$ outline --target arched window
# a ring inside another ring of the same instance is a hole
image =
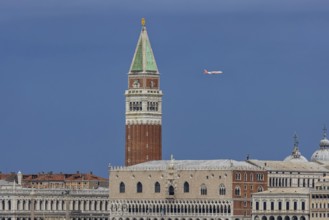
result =
[[[261,186],[259,186],[257,190],[257,192],[261,192],[264,191],[263,187]]]
[[[159,182],[156,182],[155,185],[155,193],[160,193],[160,186]]]
[[[189,184],[190,183],[186,182],[184,184],[184,193],[188,193],[189,191]]]
[[[244,181],[247,181],[247,173],[244,173]]]
[[[119,192],[121,193],[125,193],[125,184],[122,182],[121,181],[119,188]]]
[[[142,193],[143,189],[142,183],[140,182],[138,182],[137,185],[137,193]]]
[[[235,191],[234,191],[236,196],[240,196],[241,194],[241,190],[239,186],[237,186],[235,187]]]
[[[168,191],[169,191],[169,195],[174,195],[174,187],[171,185],[170,184]]]
[[[226,189],[224,184],[220,184],[219,189],[219,195],[226,195]]]
[[[200,188],[201,195],[207,195],[207,188],[205,184],[202,184]]]
[[[240,173],[236,173],[235,176],[236,181],[237,180],[241,180],[241,174]]]
[[[253,180],[253,176],[254,177],[252,172],[251,174],[250,172],[250,182],[254,181]]]

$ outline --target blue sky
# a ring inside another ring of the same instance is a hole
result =
[[[216,1],[212,0],[198,1],[89,1],[83,0],[49,1],[42,0],[22,1],[1,1],[0,14],[0,145],[1,149],[0,172],[20,171],[24,173],[43,172],[91,172],[107,177],[108,164],[124,165],[124,92],[127,87],[127,75],[141,28],[140,19],[145,16],[149,36],[161,75],[161,88],[163,92],[163,158],[168,159],[172,153],[176,159],[229,159],[244,160],[247,154],[256,159],[281,160],[292,152],[294,131],[298,133],[301,153],[308,158],[318,147],[323,125],[329,126],[329,58],[329,2],[324,1],[265,1],[261,0],[243,1]],[[204,68],[211,70],[224,70],[224,75],[208,76],[202,74]]]

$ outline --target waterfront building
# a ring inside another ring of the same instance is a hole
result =
[[[252,197],[252,220],[309,220],[310,209],[309,208],[309,194],[310,189],[304,188],[273,188],[263,192],[254,193]]]
[[[267,171],[268,173],[268,188],[314,188],[316,182],[321,178],[329,174],[329,170],[324,165],[325,161],[322,161],[322,163],[315,161],[308,162],[306,158],[301,154],[299,150],[297,137],[295,134],[294,139],[294,145],[293,149],[292,154],[286,157],[283,161],[261,160],[255,160],[253,159],[247,160],[247,162]]]
[[[251,195],[253,192],[262,191],[267,189],[267,172],[257,167],[243,161],[227,160],[174,160],[172,156],[171,160],[151,161],[127,167],[110,167],[110,215],[112,220],[117,220],[121,219],[130,220],[136,219],[141,220],[151,219],[153,220],[170,219],[205,219],[230,220],[251,218]]]
[[[250,160],[247,162],[267,171],[268,173],[268,188],[299,188],[297,187],[305,188],[313,188],[316,182],[322,177],[328,174],[329,170],[323,166],[317,163],[313,162],[304,162],[280,161],[258,160]]]
[[[57,188],[56,189],[50,188],[43,189],[25,188],[15,182],[10,182],[2,180],[0,183],[4,184],[0,188],[0,220],[32,220],[30,219],[38,220],[52,219],[57,220],[61,219],[84,220],[90,219],[101,220],[107,220],[109,217],[109,203],[108,198],[109,192],[108,188],[88,189],[83,189],[77,190],[73,189]]]

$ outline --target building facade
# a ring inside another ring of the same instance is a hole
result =
[[[329,219],[329,179],[328,177],[324,177],[319,180],[315,185],[314,189],[311,190],[310,195],[310,215],[311,219],[316,220],[320,220]]]
[[[3,187],[0,187],[0,220],[29,220],[33,219],[37,220],[52,219],[56,220],[65,219],[82,220],[84,219],[109,220],[109,202],[108,200],[109,190],[105,188],[93,189],[72,190],[66,189],[44,189],[24,188],[11,182],[11,186],[7,184]]]
[[[160,89],[160,78],[159,73],[145,26],[145,21],[143,18],[142,23],[142,28],[135,52],[128,75],[128,89],[125,93],[126,99],[126,135],[125,158],[125,165],[128,166],[152,160],[162,160],[162,92]]]
[[[309,208],[309,189],[301,188],[291,188],[281,189],[277,188],[254,194],[252,200],[253,207],[252,208],[252,219],[255,220],[309,220],[310,209]]]
[[[329,171],[324,164],[326,162],[322,161],[322,162],[314,160],[310,162],[300,153],[298,143],[297,137],[295,134],[294,139],[294,146],[291,155],[287,156],[283,161],[263,160],[258,160],[248,159],[247,162],[258,167],[267,171],[268,173],[268,189],[277,188],[305,188],[310,189],[315,187],[316,181],[317,183],[321,177],[329,175]],[[326,143],[326,139],[324,134],[324,139],[320,141],[320,146],[324,143]],[[320,154],[317,155],[321,156]]]
[[[327,211],[329,207],[326,200],[328,192],[325,179],[329,172],[327,164],[325,160],[326,150],[322,151],[327,143],[326,136],[324,133],[324,138],[320,142],[321,149],[315,152],[322,161],[316,161],[312,155],[312,162],[307,161],[302,155],[299,150],[297,136],[295,135],[294,147],[291,155],[287,156],[283,161],[250,160],[246,161],[268,172],[268,190],[263,192],[254,193],[252,197],[253,204],[252,211],[252,216],[253,220],[297,220],[320,219],[325,219],[329,216]]]
[[[139,219],[137,220],[148,219],[158,220],[165,219],[214,219],[218,220],[251,219],[251,193],[267,189],[267,176],[266,172],[245,162],[240,162],[232,160],[219,160],[197,161],[184,160],[178,161],[173,159],[166,161],[153,161],[127,167],[110,167],[110,214],[112,220],[117,220],[121,219],[130,220]]]

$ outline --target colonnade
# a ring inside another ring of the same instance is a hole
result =
[[[14,210],[21,211],[28,211],[32,209],[32,205],[34,201],[34,211],[62,211],[66,210],[66,202],[68,202],[68,206],[69,210],[94,211],[108,211],[108,202],[106,197],[105,199],[87,200],[80,198],[69,199],[61,198],[51,198],[21,199],[13,199],[15,198],[7,199],[0,199],[0,211],[10,211]]]
[[[269,180],[269,187],[275,187],[273,188],[282,187],[301,187],[310,188],[314,187],[315,179],[313,178],[300,178],[282,177],[270,177]]]
[[[220,216],[227,217],[231,216],[233,212],[232,208],[233,206],[231,201],[204,201],[182,200],[173,200],[175,201],[161,200],[148,201],[142,200],[130,200],[126,201],[112,201],[110,209],[110,217],[134,217],[138,216],[142,217],[149,216],[147,217],[158,216],[165,216],[169,217],[180,216]]]

